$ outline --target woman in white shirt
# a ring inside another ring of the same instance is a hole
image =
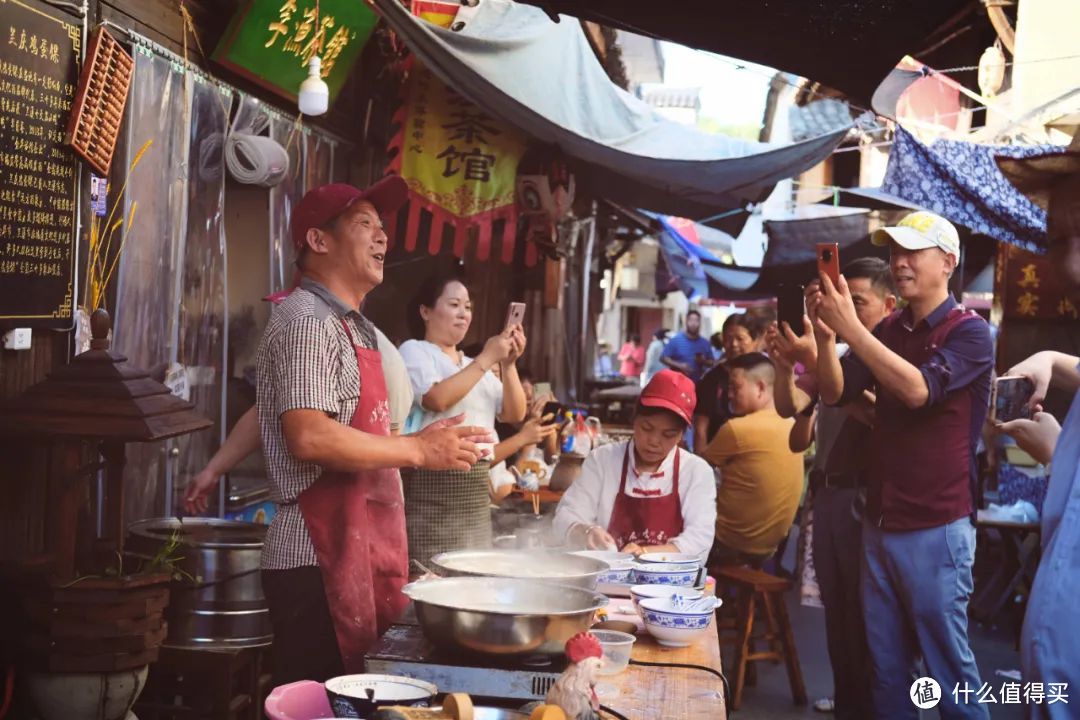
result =
[[[496,418],[511,424],[524,420],[526,401],[515,364],[524,351],[526,341],[523,329],[517,324],[490,338],[476,359],[467,358],[458,348],[471,326],[472,307],[467,288],[455,278],[431,278],[422,285],[410,308],[410,324],[419,340],[410,340],[399,346],[414,392],[414,406],[420,414],[419,430],[437,420],[464,415],[464,423],[494,429]],[[467,548],[490,547],[492,538],[489,502],[489,461],[485,459],[466,472],[402,469],[410,558],[426,564],[438,553]],[[498,363],[502,382],[490,371]],[[485,449],[486,458],[491,458],[491,447]]]
[[[570,545],[599,549],[616,549],[626,552],[678,552],[707,557],[713,541],[716,515],[716,477],[707,462],[677,446],[690,423],[695,402],[694,382],[677,371],[664,370],[656,374],[642,392],[633,427],[633,439],[596,448],[585,461],[580,474],[561,499],[553,522],[556,537],[565,537]]]

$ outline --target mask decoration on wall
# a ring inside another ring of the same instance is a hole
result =
[[[574,177],[564,159],[553,150],[545,147],[534,146],[524,156],[518,166],[516,196],[519,212],[525,222],[526,262],[531,265],[535,261],[537,248],[552,258],[560,254],[557,226],[559,221],[568,216],[572,207],[575,190]]]

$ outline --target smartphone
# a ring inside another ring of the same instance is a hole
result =
[[[552,391],[551,384],[547,382],[534,383],[534,398],[541,398],[548,395],[552,395]]]
[[[545,417],[549,415],[554,415],[555,419],[561,421],[566,412],[566,408],[559,402],[555,401],[545,403],[540,417]]]
[[[993,386],[991,404],[991,420],[1002,423],[1017,419],[1030,419],[1032,414],[1029,404],[1034,391],[1034,385],[1028,378],[1020,376],[1003,376],[996,379]]]
[[[777,315],[778,323],[786,322],[797,336],[803,336],[804,330],[803,317],[805,313],[804,286],[800,285],[780,284],[777,289]],[[779,326],[782,332],[782,325]]]
[[[838,287],[839,283],[840,271],[839,248],[837,243],[817,243],[817,256],[819,272],[824,274],[829,277],[834,287]]]
[[[512,302],[509,306],[505,325],[503,329],[509,329],[514,325],[522,326],[526,308],[526,303]]]

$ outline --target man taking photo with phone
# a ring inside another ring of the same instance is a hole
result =
[[[868,493],[863,532],[864,554],[862,593],[873,673],[873,699],[876,718],[918,718],[918,711],[908,695],[917,658],[922,655],[928,674],[944,688],[982,686],[968,638],[967,604],[972,590],[975,532],[972,522],[976,473],[975,454],[989,399],[993,355],[989,326],[977,315],[960,307],[947,288],[961,253],[957,231],[947,220],[922,210],[908,215],[896,226],[875,231],[873,242],[890,247],[890,266],[898,294],[908,304],[870,331],[859,321],[848,284],[842,275],[837,286],[824,274],[807,291],[807,307],[818,343],[818,378],[821,397],[829,405],[842,405],[860,398],[867,389],[877,393],[876,412],[865,473]],[[944,717],[987,718],[987,711],[979,704],[958,705],[950,692],[942,692],[941,705]],[[833,348],[838,334],[848,343],[852,353],[841,361]]]

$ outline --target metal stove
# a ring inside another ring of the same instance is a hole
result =
[[[537,657],[505,660],[451,652],[435,647],[426,640],[418,625],[398,624],[390,627],[373,650],[365,656],[366,672],[411,677],[433,683],[442,691],[467,693],[475,697],[501,698],[521,700],[542,700],[566,667],[566,657]]]

